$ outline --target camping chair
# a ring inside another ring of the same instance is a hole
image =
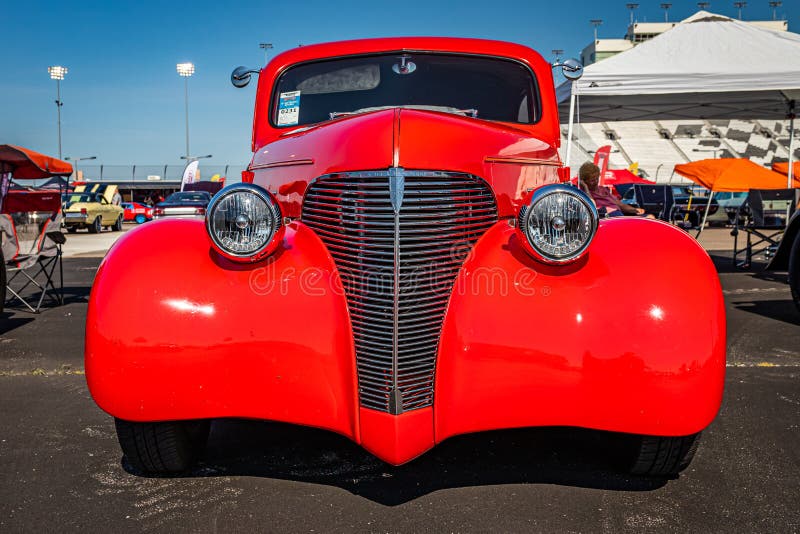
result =
[[[675,201],[671,185],[654,185],[634,184],[634,197],[638,206],[646,211],[646,213],[651,214],[657,218],[668,222],[672,221],[675,208]]]
[[[61,212],[17,212],[0,214],[0,237],[2,241],[2,266],[6,272],[5,289],[11,301],[18,301],[33,313],[39,313],[46,297],[56,305],[63,305],[63,279],[62,246],[66,240],[60,229],[61,223]],[[58,281],[54,280],[57,269]]]
[[[734,249],[733,260],[734,266],[742,268],[749,268],[755,255],[764,253],[767,259],[773,254],[779,243],[786,227],[786,222],[795,210],[794,189],[784,189],[764,190],[752,189],[745,200],[737,211],[734,228],[731,233],[734,237]],[[738,236],[740,230],[746,232],[746,242],[743,248],[739,249]],[[739,259],[743,254],[745,259]]]

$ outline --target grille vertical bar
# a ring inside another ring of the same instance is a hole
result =
[[[385,171],[366,171],[322,176],[308,188],[303,206],[302,221],[317,232],[334,258],[343,283],[353,326],[361,404],[365,407],[395,414],[432,405],[433,383],[438,345],[445,310],[458,270],[477,240],[498,218],[494,196],[483,180],[467,174],[432,171],[415,171],[393,168]]]

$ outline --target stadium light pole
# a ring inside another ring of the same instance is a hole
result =
[[[639,7],[639,3],[627,3],[626,6],[630,11],[630,25],[633,26],[634,22],[634,14],[635,10]]]
[[[671,3],[661,3],[660,6],[664,11],[665,20],[664,18],[665,23],[669,22],[668,21],[668,12],[672,5]]]
[[[565,53],[563,49],[552,49],[551,51],[554,56],[554,60],[555,62],[559,62],[561,60],[561,56]]]
[[[190,154],[189,129],[188,91],[188,79],[195,73],[195,67],[193,63],[190,62],[178,63],[176,67],[179,75],[185,79],[185,116],[186,138],[186,157],[188,158]]]
[[[80,161],[89,160],[96,160],[96,156],[89,156],[91,157],[72,158],[68,157],[64,158],[66,162],[67,161],[71,161],[74,162],[75,166],[74,167],[74,175],[77,181],[78,177],[79,179],[78,170],[78,164]]]
[[[747,2],[745,1],[738,1],[733,3],[734,5],[738,10],[738,19],[742,21],[742,9],[747,6]]]
[[[259,47],[264,50],[264,55],[265,59],[264,64],[266,65],[268,62],[268,51],[273,48],[273,44],[271,43],[261,43],[260,42]]]
[[[592,19],[591,18],[590,23],[594,28],[594,41],[597,42],[598,38],[598,27],[603,23],[603,19]]]
[[[57,106],[58,141],[58,151],[59,159],[62,159],[61,123],[61,118],[60,111],[63,104],[60,97],[60,83],[68,72],[68,68],[61,66],[51,66],[47,68],[51,79],[56,80],[57,86],[57,98],[55,102]]]
[[[710,2],[698,2],[697,4],[698,8],[702,10],[706,10],[710,5]]]
[[[782,6],[782,2],[780,1],[771,1],[770,0],[769,5],[772,9],[772,15],[773,15],[772,19],[773,21],[777,20],[777,11],[776,13],[777,8]]]

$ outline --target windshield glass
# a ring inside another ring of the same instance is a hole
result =
[[[69,196],[68,202],[72,203],[79,202],[96,202],[97,200],[94,194],[90,194],[73,194]]]
[[[526,67],[514,61],[494,58],[423,53],[394,53],[384,55],[330,60],[300,65],[289,69],[279,78],[272,104],[272,125],[279,127],[290,127],[317,123],[341,116],[393,107],[406,107],[455,113],[490,120],[517,123],[535,123],[539,117],[539,104],[532,72]]]
[[[204,202],[210,200],[210,195],[205,192],[176,192],[167,197],[166,202]]]

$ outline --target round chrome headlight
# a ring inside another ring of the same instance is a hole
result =
[[[567,263],[580,257],[586,250],[594,237],[598,223],[598,215],[594,204],[586,194],[576,187],[560,184],[553,184],[537,189],[533,194],[530,204],[520,210],[518,226],[530,247],[529,251],[538,259],[547,263]]]
[[[206,214],[206,229],[215,248],[222,255],[232,260],[246,262],[257,261],[273,251],[283,232],[282,216],[279,205],[269,192],[258,186],[250,184],[232,184],[215,195],[208,207]]]

